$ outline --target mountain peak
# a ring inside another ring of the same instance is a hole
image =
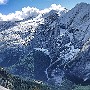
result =
[[[82,2],[78,4],[76,5],[88,5],[88,3]]]
[[[88,7],[90,7],[90,4],[82,2],[80,3],[78,3],[75,7],[83,8]]]

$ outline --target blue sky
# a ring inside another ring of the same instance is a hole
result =
[[[60,4],[64,7],[68,8],[69,9],[73,8],[77,3],[83,2],[90,3],[90,0],[8,0],[7,2],[3,2],[6,0],[0,0],[0,4],[1,2],[0,7],[0,13],[5,14],[11,13],[22,9],[24,7],[30,6],[31,7],[35,7],[39,9],[42,9],[50,7],[51,4]]]

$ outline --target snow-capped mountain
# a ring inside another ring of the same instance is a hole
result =
[[[54,5],[49,8],[50,9],[46,9],[39,11],[39,14],[32,18],[28,16],[28,17],[22,20],[18,21],[1,21],[0,24],[0,65],[5,68],[10,72],[16,75],[20,75],[22,78],[29,79],[33,78],[35,79],[39,79],[46,82],[49,80],[53,79],[54,80],[56,84],[60,84],[63,78],[66,76],[67,78],[71,76],[81,79],[82,82],[79,83],[86,82],[89,78],[90,80],[89,70],[90,72],[89,63],[89,51],[90,27],[90,4],[82,3],[76,5],[73,9],[69,10],[69,11],[63,7],[59,6],[56,9],[51,7],[57,7]],[[84,56],[87,56],[88,54],[88,59]],[[72,77],[68,79],[72,80]],[[40,74],[42,76],[39,78]],[[80,63],[80,68],[79,66]],[[82,71],[77,71],[80,70]]]
[[[37,36],[36,34],[40,33],[40,29],[45,23],[45,26],[42,31],[45,30],[46,24],[48,24],[49,22],[50,27],[54,28],[52,27],[55,25],[56,21],[53,23],[54,20],[59,19],[57,18],[65,14],[68,10],[63,7],[62,7],[59,5],[56,6],[54,3],[49,9],[45,9],[38,12],[41,12],[37,16],[32,18],[30,17],[24,19],[19,21],[1,21],[1,23],[0,28],[1,26],[0,35],[0,64],[3,68],[4,67],[12,73],[16,74],[14,75],[19,75],[23,78],[27,79],[34,78],[42,80],[47,80],[47,75],[45,74],[46,70],[46,68],[50,65],[50,61],[51,61],[49,56],[49,52],[47,48],[43,47],[42,48],[42,44],[38,47],[34,46],[39,44],[37,42],[36,40]],[[39,64],[44,65],[42,64],[46,63],[41,70],[38,68],[36,67],[39,67]],[[37,71],[41,72],[42,76],[41,78],[36,78],[40,76],[39,75]],[[41,57],[40,61],[38,64],[38,59],[39,59],[41,55],[42,59]],[[39,41],[39,40],[37,41],[41,43],[43,43]],[[35,64],[35,68],[34,66],[33,64]],[[32,75],[34,72],[34,76]],[[40,38],[40,36],[37,37]],[[34,39],[35,36],[35,41]],[[34,43],[35,45],[32,44]],[[39,56],[38,54],[39,52]],[[45,62],[43,61],[45,60]],[[35,44],[36,43],[38,44]],[[44,60],[43,59],[44,57]],[[42,61],[44,62],[41,62]]]

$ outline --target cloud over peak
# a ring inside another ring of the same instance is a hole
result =
[[[58,4],[53,4],[48,8],[43,9],[45,10],[41,10],[41,13],[47,13],[52,10],[61,11],[65,10],[66,9],[59,4],[57,5]]]
[[[23,9],[19,11],[15,11],[15,13],[10,13],[7,15],[3,15],[1,12],[0,15],[0,21],[17,21],[25,19],[29,17],[33,17],[31,18],[38,16],[39,14],[43,14],[47,13],[52,10],[61,11],[65,10],[64,7],[63,7],[60,5],[52,4],[50,7],[43,10],[39,10],[39,9],[32,7],[28,7],[30,6],[22,8]]]

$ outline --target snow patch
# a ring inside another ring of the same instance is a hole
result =
[[[9,89],[5,88],[2,86],[0,86],[0,90],[11,90]]]
[[[44,52],[45,54],[49,55],[50,54],[48,50],[43,48],[34,48],[35,50]]]
[[[71,46],[70,46],[71,42],[65,45],[66,46],[70,47],[70,50],[69,53],[65,54],[65,59],[69,60],[67,59],[71,59],[81,50],[77,48],[76,50],[73,45]]]

